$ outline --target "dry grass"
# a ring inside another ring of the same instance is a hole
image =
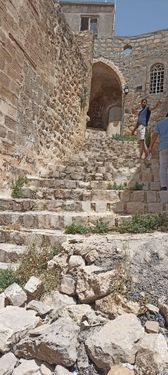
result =
[[[47,266],[48,261],[50,260],[62,250],[58,248],[45,247],[39,248],[34,245],[32,245],[27,252],[23,254],[21,261],[20,267],[17,271],[17,277],[20,284],[24,285],[32,275],[40,278],[43,282],[44,286],[44,292],[48,292],[53,289],[57,289],[59,284],[60,274],[60,268],[48,271]]]

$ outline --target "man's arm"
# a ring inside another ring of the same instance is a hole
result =
[[[150,110],[153,111],[158,108],[161,104],[161,102],[159,99],[153,107],[149,107]]]
[[[155,131],[152,135],[150,144],[149,149],[149,153],[152,153],[154,146],[158,137],[158,133],[155,133]]]

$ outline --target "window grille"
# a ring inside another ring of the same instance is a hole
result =
[[[162,64],[157,63],[151,67],[150,74],[150,93],[154,93],[155,94],[163,92],[164,88],[164,65]]]

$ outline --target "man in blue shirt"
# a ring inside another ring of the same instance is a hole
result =
[[[149,153],[152,153],[155,144],[159,136],[160,141],[160,145],[159,150],[160,150],[159,154],[160,160],[160,180],[161,190],[167,190],[167,181],[168,161],[168,114],[167,112],[166,118],[159,121],[156,125],[154,131],[152,135],[151,142],[149,148]]]
[[[147,104],[147,99],[142,99],[141,104],[142,109],[140,110],[138,114],[138,118],[137,123],[132,132],[132,134],[133,136],[136,130],[137,130],[138,139],[140,146],[140,158],[141,160],[144,152],[145,156],[145,160],[148,157],[149,153],[145,142],[145,138],[147,127],[151,113],[151,111],[155,110],[160,104],[161,102],[159,101],[156,103],[154,107],[150,108],[149,107]],[[136,112],[134,111],[133,111],[134,114]]]

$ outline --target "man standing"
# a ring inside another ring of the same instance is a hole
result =
[[[147,158],[149,153],[146,144],[145,139],[146,131],[149,120],[151,113],[151,111],[155,110],[160,104],[160,101],[158,101],[154,107],[150,108],[149,107],[147,104],[147,99],[142,99],[141,104],[142,109],[140,110],[138,114],[138,118],[137,123],[132,132],[132,134],[133,136],[136,130],[137,130],[138,139],[140,146],[140,154],[139,158],[142,159],[143,152],[145,155],[145,159]],[[135,113],[135,111],[132,112]]]
[[[159,150],[160,150],[159,154],[160,162],[160,180],[161,190],[167,190],[167,180],[168,160],[168,114],[167,112],[166,118],[159,121],[156,125],[154,131],[152,135],[151,142],[149,148],[149,153],[152,153],[155,143],[159,136],[160,139],[160,145]]]

